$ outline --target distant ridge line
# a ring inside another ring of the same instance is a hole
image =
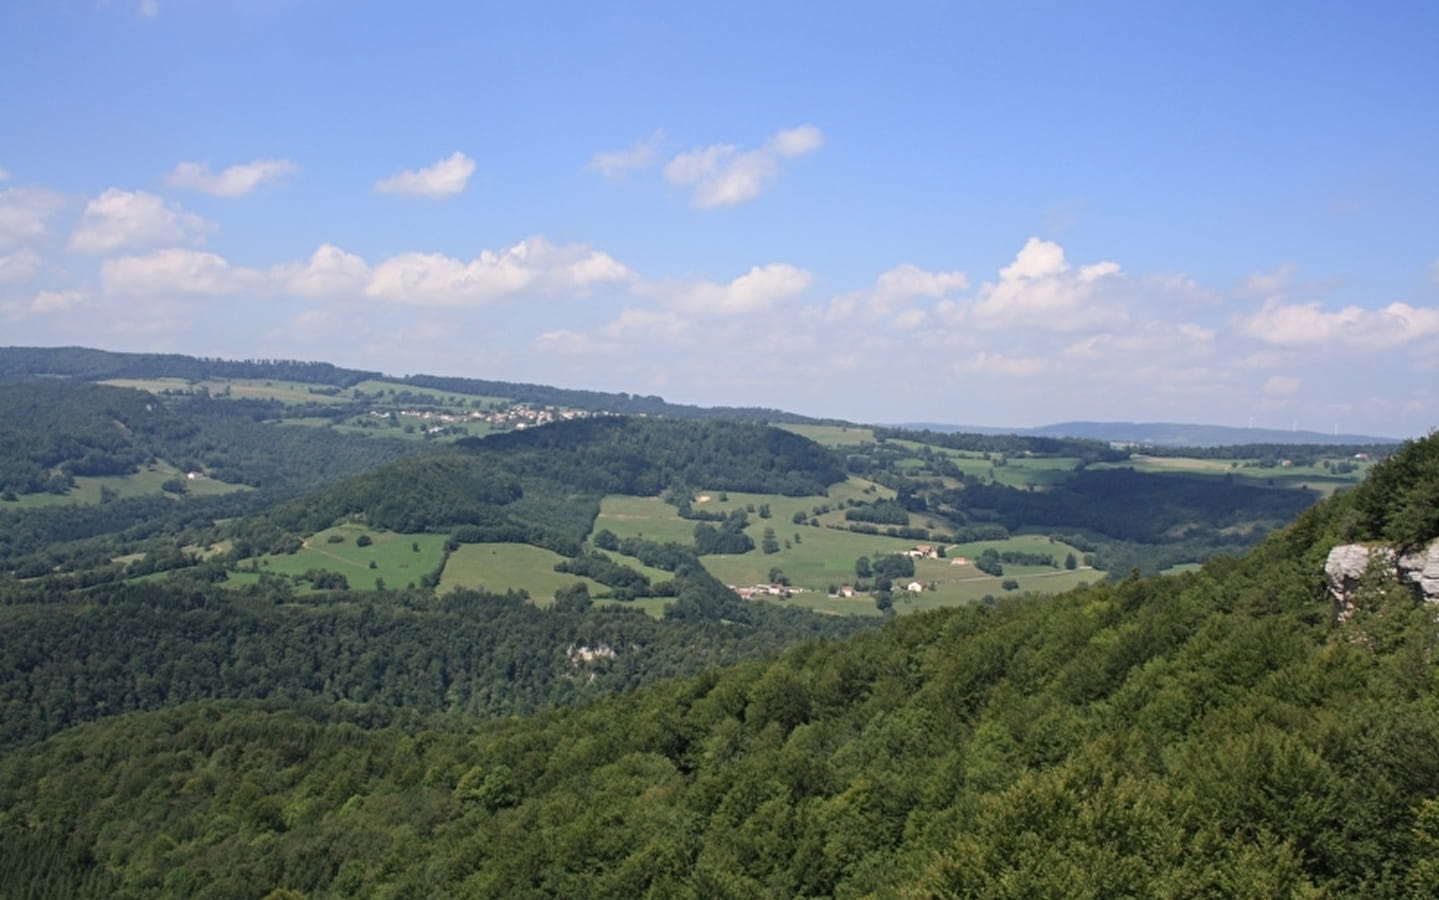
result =
[[[1079,438],[1131,444],[1170,447],[1210,447],[1252,444],[1301,445],[1346,445],[1400,444],[1402,439],[1368,435],[1338,434],[1301,430],[1250,428],[1204,424],[1073,421],[1027,428],[1009,428],[931,423],[903,423],[893,427],[949,433],[1012,434],[1022,436]]]

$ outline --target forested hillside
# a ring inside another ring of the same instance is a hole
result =
[[[1214,561],[1197,572],[903,617],[845,641],[809,643],[774,657],[527,718],[477,724],[430,720],[354,706],[208,702],[91,723],[0,759],[0,871],[19,894],[262,896],[273,888],[306,895],[679,897],[916,896],[1433,896],[1439,889],[1439,705],[1435,704],[1435,615],[1377,572],[1354,599],[1358,614],[1338,624],[1322,578],[1325,554],[1339,540],[1394,540],[1410,546],[1438,536],[1439,437],[1409,445],[1362,488],[1319,504],[1243,559]]]
[[[89,381],[121,378],[244,379],[270,379],[348,388],[362,382],[387,378],[380,372],[342,368],[328,363],[270,359],[234,360],[185,356],[178,354],[122,353],[83,348],[0,347],[0,377],[59,376]],[[704,407],[669,403],[659,396],[558,388],[552,386],[481,379],[417,374],[394,379],[398,383],[440,391],[507,398],[515,401],[635,415],[663,415],[680,418],[719,419],[734,421],[770,421],[813,422],[818,420],[782,410],[738,407]]]
[[[11,501],[19,494],[46,491],[63,494],[72,484],[74,475],[128,475],[165,447],[177,445],[194,434],[195,426],[141,392],[67,381],[26,380],[13,382],[0,381],[0,495]]]

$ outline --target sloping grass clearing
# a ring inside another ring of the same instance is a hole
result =
[[[500,592],[510,589],[527,591],[532,602],[545,607],[552,603],[556,591],[573,586],[577,582],[585,583],[592,597],[609,591],[607,587],[591,579],[554,571],[554,565],[566,559],[555,552],[525,544],[507,543],[488,543],[484,544],[464,544],[450,555],[436,592],[442,594],[459,587]]]
[[[360,524],[348,523],[313,534],[307,539],[302,549],[292,554],[273,554],[256,558],[260,571],[288,575],[300,575],[312,569],[336,572],[345,576],[353,589],[371,589],[379,578],[389,587],[404,587],[412,583],[418,584],[423,577],[438,568],[443,558],[443,548],[448,536],[443,534],[406,534],[371,530]],[[360,547],[355,540],[366,534],[372,543]],[[340,537],[339,541],[330,541],[331,536]]]

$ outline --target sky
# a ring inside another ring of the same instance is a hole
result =
[[[16,0],[0,7],[0,346],[78,346],[224,357],[316,360],[399,375],[425,373],[659,395],[672,402],[771,407],[862,422],[922,422],[1021,427],[1073,420],[1186,422],[1411,437],[1439,427],[1439,3],[1063,2],[386,3],[345,0]]]

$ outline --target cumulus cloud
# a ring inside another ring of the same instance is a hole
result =
[[[41,266],[41,259],[39,255],[29,248],[23,248],[15,252],[0,257],[0,283],[21,283],[29,281],[36,275]]]
[[[450,156],[422,169],[403,171],[377,181],[373,187],[377,192],[413,196],[421,196],[439,199],[456,195],[464,190],[476,167],[475,162],[462,152],[457,151]]]
[[[133,192],[110,188],[88,203],[68,245],[72,251],[93,254],[110,253],[121,249],[179,243],[198,243],[212,226],[207,221],[172,204],[168,204],[159,196],[141,191]]]
[[[40,290],[31,299],[24,301],[10,301],[0,305],[10,319],[14,320],[34,316],[68,311],[82,304],[88,298],[84,292],[75,290],[67,291]]]
[[[0,251],[44,238],[48,233],[47,220],[64,206],[64,199],[60,194],[43,188],[27,187],[14,187],[0,191]]]
[[[672,340],[690,332],[690,321],[671,311],[625,308],[617,318],[589,333],[568,329],[547,330],[537,335],[532,342],[535,350],[575,355],[617,353],[633,347],[634,339]]]
[[[1057,244],[1031,236],[1011,264],[1001,269],[999,282],[984,284],[969,311],[977,325],[988,328],[1019,326],[1059,331],[1070,331],[1125,321],[1127,315],[1122,306],[1105,298],[1103,291],[1122,276],[1118,263],[1105,261],[1073,269],[1066,260],[1064,250]]]
[[[803,125],[793,129],[780,131],[760,148],[744,151],[732,144],[718,144],[694,149],[675,156],[664,168],[665,178],[672,184],[693,188],[691,204],[701,209],[739,205],[755,198],[782,174],[781,160],[806,155],[823,145],[823,132],[813,125]]]
[[[362,292],[370,277],[370,268],[362,258],[331,244],[323,244],[315,251],[307,262],[285,264],[273,267],[270,271],[270,276],[280,290],[289,293],[309,297],[356,295]]]
[[[1242,333],[1267,343],[1285,346],[1336,344],[1370,348],[1392,347],[1439,335],[1439,308],[1411,306],[1397,301],[1381,309],[1373,310],[1351,305],[1332,312],[1323,310],[1318,302],[1288,303],[1278,298],[1270,298],[1257,312],[1237,318],[1237,326]]]
[[[266,278],[254,270],[234,266],[217,254],[182,248],[169,248],[142,255],[134,255],[108,260],[101,265],[100,282],[105,293],[115,295],[199,295],[216,296],[233,294],[249,290],[262,291],[266,286]]]
[[[570,291],[582,292],[596,284],[626,282],[634,277],[630,270],[610,256],[581,244],[555,245],[539,235],[498,251],[483,251],[478,258],[466,261],[435,253],[406,253],[388,258],[375,266],[365,290],[366,296],[398,302],[438,306],[474,305],[495,301],[525,290],[553,293]]]
[[[596,153],[585,166],[586,170],[595,171],[607,178],[619,178],[629,171],[646,169],[654,165],[664,134],[663,129],[657,129],[652,135],[637,142],[627,149]]]
[[[787,263],[775,263],[752,267],[748,272],[725,284],[703,281],[677,284],[669,283],[652,290],[667,298],[676,307],[690,313],[727,316],[758,312],[798,296],[808,289],[814,280],[812,274]]]
[[[288,159],[259,159],[251,162],[232,166],[218,172],[212,171],[208,163],[182,162],[166,176],[166,183],[169,187],[193,190],[219,197],[238,197],[249,193],[264,184],[278,181],[286,176],[298,173],[299,167]]]
[[[904,263],[880,274],[871,288],[843,295],[831,301],[826,314],[830,319],[840,319],[855,315],[891,319],[899,327],[916,327],[928,317],[923,309],[910,309],[897,312],[897,308],[903,303],[917,299],[942,300],[969,287],[968,277],[963,271],[931,272],[909,263]]]
[[[1079,360],[1092,360],[1111,359],[1124,355],[1151,353],[1161,353],[1170,358],[1180,354],[1204,355],[1210,351],[1218,332],[1193,323],[1180,323],[1176,325],[1153,322],[1131,333],[1108,333],[1089,335],[1072,342],[1060,352],[1063,357]]]

